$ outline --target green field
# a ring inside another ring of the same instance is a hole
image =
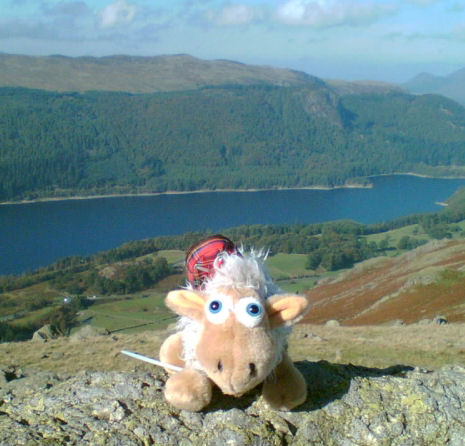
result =
[[[307,255],[303,254],[289,254],[279,253],[267,259],[266,264],[272,277],[276,280],[290,279],[293,278],[309,276],[309,270],[305,269],[305,264]]]
[[[147,297],[137,298],[130,298],[123,300],[93,305],[88,309],[82,312],[80,319],[89,323],[97,327],[105,327],[109,332],[123,331],[127,333],[142,330],[150,329],[152,326],[158,328],[164,328],[174,321],[174,315],[164,306],[163,299],[164,295],[154,294]]]
[[[157,257],[162,257],[166,258],[169,264],[176,266],[182,266],[185,258],[185,252],[180,250],[161,250],[156,253]]]
[[[111,296],[96,300],[94,304],[80,314],[80,320],[97,327],[103,327],[111,332],[120,332],[131,333],[146,330],[152,328],[164,328],[175,321],[176,317],[164,304],[164,298],[168,291],[178,287],[184,283],[183,275],[177,274],[163,279],[152,289],[132,294],[123,298],[119,296]],[[182,265],[185,253],[179,250],[162,250],[156,254],[160,257],[165,257],[171,265]]]
[[[402,237],[407,236],[412,237],[419,240],[422,239],[429,239],[429,236],[422,231],[421,227],[419,224],[409,225],[401,228],[366,236],[369,242],[373,241],[379,244],[383,240],[387,238],[390,247],[396,247],[398,243]]]

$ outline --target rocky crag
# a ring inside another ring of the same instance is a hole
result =
[[[309,397],[304,405],[289,413],[272,411],[266,407],[256,390],[239,399],[230,398],[216,393],[212,404],[202,413],[193,413],[176,410],[164,401],[163,392],[166,376],[162,370],[144,371],[84,371],[73,374],[60,374],[4,366],[0,375],[0,445],[60,444],[125,445],[306,445],[463,445],[465,436],[465,367],[449,366],[433,371],[403,366],[395,366],[382,369],[318,362],[301,361],[296,364],[306,377],[309,389]]]

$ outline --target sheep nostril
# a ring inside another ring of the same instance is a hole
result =
[[[222,360],[218,361],[217,367],[218,371],[222,372],[221,371],[223,370],[223,366],[221,361]]]
[[[249,363],[250,375],[250,377],[255,377],[257,374],[256,367],[254,363]]]

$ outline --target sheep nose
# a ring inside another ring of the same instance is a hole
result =
[[[252,378],[256,376],[257,374],[256,367],[254,363],[249,363],[250,377]]]
[[[219,360],[217,364],[217,368],[220,373],[223,369],[223,366],[221,360]]]

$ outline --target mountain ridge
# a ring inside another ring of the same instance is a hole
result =
[[[267,66],[249,65],[227,60],[202,60],[186,54],[147,56],[118,55],[98,57],[85,56],[79,57],[71,57],[58,55],[46,56],[36,56],[0,54],[0,86],[33,88],[59,92],[72,91],[82,92],[94,90],[105,91],[124,91],[132,93],[150,93],[164,91],[177,91],[201,88],[207,86],[228,84],[247,85],[264,83],[269,85],[290,86],[311,85],[322,81],[315,77],[299,71]]]
[[[123,91],[133,93],[149,93],[165,91],[177,91],[201,88],[207,86],[265,84],[279,86],[310,86],[316,83],[325,83],[335,89],[339,95],[365,92],[399,91],[399,86],[385,82],[365,81],[352,82],[339,80],[324,80],[305,72],[292,69],[280,68],[268,65],[253,65],[226,59],[208,60],[197,58],[188,54],[180,54],[149,56],[114,55],[98,57],[88,56],[72,57],[60,55],[35,56],[0,53],[0,87],[21,87],[63,92],[76,91],[81,92],[94,90],[107,91]]]

